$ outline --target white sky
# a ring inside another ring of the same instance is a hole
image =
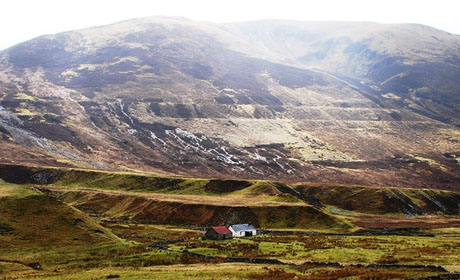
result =
[[[454,0],[313,0],[277,0],[224,0],[159,0],[155,1],[131,0],[127,1],[111,0],[2,0],[0,4],[0,50],[21,42],[41,35],[111,23],[132,18],[158,15],[169,16],[180,16],[196,20],[219,22],[225,22],[267,19],[321,20],[372,21],[387,23],[418,23],[432,26],[451,33],[460,34],[460,0]]]

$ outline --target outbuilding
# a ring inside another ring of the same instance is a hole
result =
[[[238,224],[236,225],[231,225],[229,228],[234,238],[235,237],[241,237],[254,236],[256,235],[256,231],[255,227],[250,224]]]
[[[233,236],[231,231],[225,226],[216,226],[209,228],[206,232],[206,237],[210,239],[219,240],[231,239]]]

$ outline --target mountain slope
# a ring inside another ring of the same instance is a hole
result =
[[[459,56],[460,37],[422,26],[408,25],[382,25],[371,23],[321,23],[274,21],[228,24],[201,23],[184,19],[156,17],[132,20],[104,26],[40,37],[15,46],[0,53],[0,138],[2,142],[0,157],[3,162],[77,166],[93,168],[140,170],[197,176],[235,177],[368,184],[420,186],[458,189],[460,167],[457,158],[460,154],[459,105]]]
[[[231,25],[229,29],[265,48],[270,50],[270,56],[286,62],[308,67],[314,67],[353,79],[356,85],[363,84],[374,89],[375,96],[394,100],[384,94],[392,93],[396,95],[397,105],[415,111],[431,118],[450,123],[458,124],[459,102],[458,91],[460,71],[459,64],[460,43],[459,36],[447,33],[427,26],[412,24],[380,24],[368,22],[359,23],[325,22],[261,21],[261,22],[240,23]]]

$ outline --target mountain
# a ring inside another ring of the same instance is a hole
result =
[[[406,24],[391,25],[363,22],[323,22],[265,21],[219,24],[193,21],[181,18],[154,17],[130,20],[109,25],[39,37],[0,52],[0,158],[2,163],[44,165],[149,172],[190,176],[274,179],[293,182],[306,181],[329,183],[426,187],[459,190],[460,176],[460,36],[420,25]]]

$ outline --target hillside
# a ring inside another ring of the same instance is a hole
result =
[[[336,279],[340,277],[399,279],[416,276],[449,279],[458,278],[459,230],[459,210],[460,194],[448,191],[350,186],[330,186],[303,184],[288,185],[277,181],[207,179],[158,176],[137,173],[97,171],[77,169],[0,165],[0,277],[7,279],[149,279],[153,278],[176,279],[214,279],[218,276],[224,279]],[[224,225],[249,222],[258,227],[257,235],[226,240],[211,240],[204,238],[205,230],[210,225]]]
[[[459,85],[460,36],[417,25],[387,25],[372,23],[334,23],[271,21],[223,24],[190,21],[186,19],[156,17],[130,20],[109,25],[43,36],[17,45],[0,52],[0,158],[2,163],[65,166],[200,177],[271,179],[293,182],[305,181],[330,183],[419,187],[458,190],[460,179],[460,104]]]
[[[12,276],[18,272],[23,273],[21,278],[36,276],[45,264],[47,270],[51,266],[58,268],[69,264],[76,255],[85,253],[88,261],[90,248],[122,248],[127,245],[109,230],[102,227],[82,212],[36,190],[25,186],[6,183],[0,179],[0,244],[0,277],[7,279],[18,279]]]
[[[397,221],[396,226],[414,225],[421,228],[456,227],[460,224],[458,220],[460,197],[458,193],[428,189],[420,190],[397,188],[341,185],[335,186],[300,184],[290,185],[274,181],[205,179],[172,177],[67,169],[44,168],[0,165],[0,178],[11,183],[30,185],[44,193],[56,198],[85,212],[111,220],[152,224],[167,224],[179,226],[202,227],[218,224],[251,223],[262,228],[290,228],[341,231],[352,231],[354,224],[366,224],[366,227],[377,226],[381,223],[388,223],[387,219]]]

